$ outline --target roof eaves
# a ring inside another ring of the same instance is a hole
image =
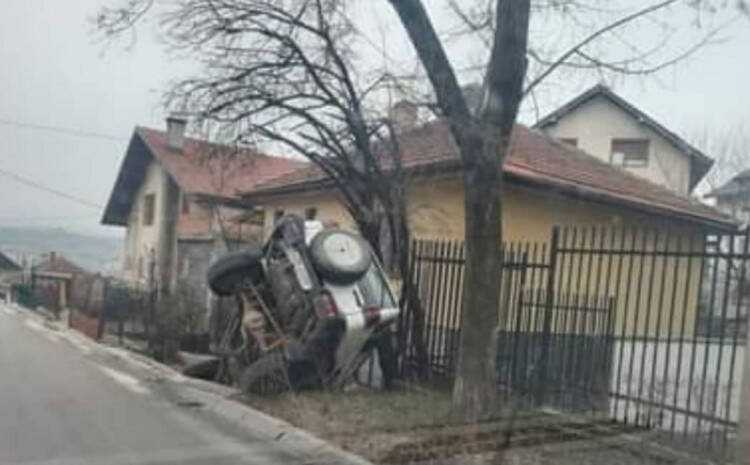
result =
[[[128,185],[130,181],[125,177],[134,175],[142,180],[146,168],[149,160],[145,159],[140,163],[132,159],[142,154],[144,152],[137,152],[138,144],[150,150],[144,139],[139,131],[140,127],[137,127],[132,135],[119,169],[118,174],[101,218],[100,223],[104,225],[119,226],[127,226],[127,220],[132,204],[133,186]],[[122,196],[127,197],[127,201],[123,201]],[[122,211],[116,211],[119,209],[125,209]],[[150,159],[154,159],[153,154]],[[128,166],[134,164],[134,166]]]
[[[6,270],[21,271],[22,267],[16,263],[16,262],[6,255],[0,251],[0,267]]]
[[[599,200],[611,204],[618,204],[634,210],[649,213],[666,214],[672,217],[726,231],[732,231],[737,229],[737,224],[730,218],[721,219],[717,217],[711,217],[677,207],[664,205],[652,202],[645,202],[641,199],[634,198],[630,195],[613,193],[599,188],[562,179],[555,179],[541,173],[537,173],[523,167],[511,167],[505,170],[505,175],[524,182],[554,187],[589,200]]]

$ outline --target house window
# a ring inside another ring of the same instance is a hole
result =
[[[318,211],[316,207],[310,207],[305,210],[305,219],[308,220],[316,220]]]
[[[184,215],[188,215],[190,212],[190,204],[188,198],[185,196],[182,197],[181,213]]]
[[[284,215],[284,210],[282,209],[278,209],[274,211],[273,223],[274,225],[278,223],[278,222]]]
[[[649,139],[613,139],[611,145],[611,164],[627,167],[644,167],[648,165]]]
[[[578,139],[576,138],[559,138],[560,142],[567,144],[574,147],[577,147],[578,141]]]
[[[154,221],[155,207],[155,194],[149,194],[144,197],[143,220],[143,224],[147,226],[152,225]]]

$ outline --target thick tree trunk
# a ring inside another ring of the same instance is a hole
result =
[[[460,348],[453,394],[453,408],[464,420],[472,422],[493,415],[497,406],[497,392],[496,349],[495,335],[498,321],[500,261],[502,234],[501,211],[501,186],[500,165],[494,143],[489,146],[483,163],[467,169],[464,174],[465,192],[465,220],[466,258],[463,293]]]
[[[473,421],[492,414],[496,407],[495,333],[498,319],[501,233],[501,170],[522,95],[526,66],[526,54],[530,7],[530,0],[496,0],[496,30],[484,84],[482,100],[477,116],[472,116],[441,42],[420,0],[390,0],[408,34],[428,75],[438,102],[458,147],[464,166],[466,261],[464,279],[461,345],[453,398],[455,410],[467,421]]]

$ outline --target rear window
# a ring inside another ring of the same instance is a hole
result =
[[[374,306],[380,308],[392,308],[396,307],[396,303],[385,280],[385,276],[377,265],[373,263],[365,274],[358,283],[358,287],[363,297],[365,306]]]

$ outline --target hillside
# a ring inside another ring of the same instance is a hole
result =
[[[60,253],[82,267],[90,271],[108,273],[115,269],[117,265],[117,261],[122,245],[121,239],[103,236],[92,236],[71,232],[61,228],[39,227],[8,227],[0,226],[0,250],[16,254],[20,253],[31,254],[36,256],[53,251]]]

